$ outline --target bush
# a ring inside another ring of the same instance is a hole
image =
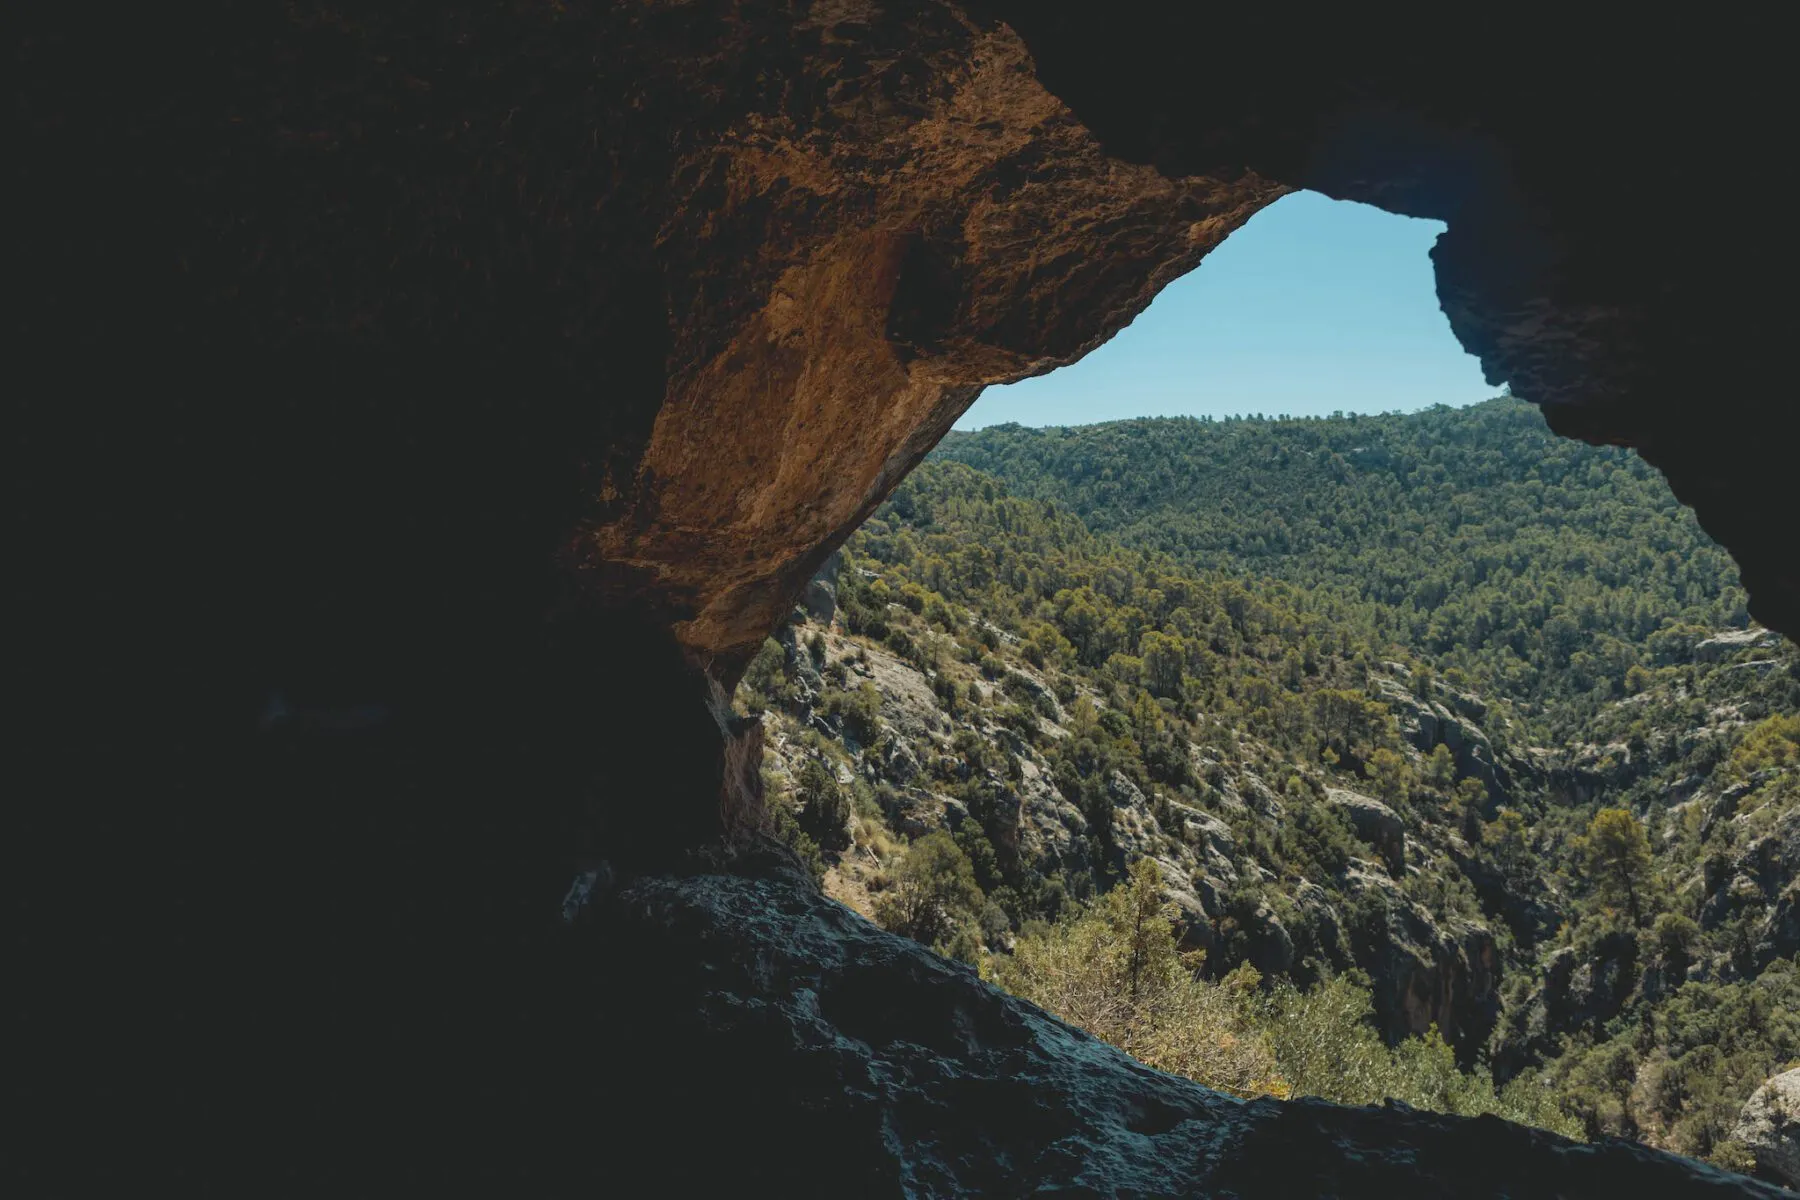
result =
[[[946,952],[956,950],[955,941],[975,924],[985,903],[969,859],[949,834],[938,830],[914,841],[893,877],[892,888],[876,900],[875,918],[885,928]]]
[[[790,847],[805,865],[815,884],[823,885],[826,868],[819,845],[802,827],[791,800],[770,790],[767,806],[775,836]]]
[[[1044,932],[1020,933],[1011,957],[989,957],[985,970],[999,985],[1136,1056],[1144,1063],[1238,1095],[1281,1093],[1269,1044],[1254,1026],[1240,998],[1227,989],[1194,979],[1197,957],[1185,960],[1177,951],[1170,911],[1161,898],[1161,875],[1153,860],[1143,859],[1134,864],[1128,884],[1114,889],[1078,918]]]
[[[1157,1067],[1237,1095],[1310,1095],[1341,1103],[1368,1104],[1390,1097],[1427,1109],[1464,1115],[1491,1113],[1576,1137],[1580,1126],[1557,1108],[1548,1090],[1528,1081],[1498,1092],[1487,1070],[1459,1071],[1453,1051],[1435,1029],[1389,1050],[1373,1023],[1370,992],[1355,979],[1340,975],[1305,993],[1284,980],[1259,995],[1260,977],[1247,963],[1215,983],[1197,977],[1198,956],[1179,954],[1156,863],[1142,858],[1132,868],[1128,880],[1073,920],[1059,926],[1022,928],[1011,956],[990,956],[985,971],[996,983]]]
[[[773,638],[765,640],[745,671],[742,684],[751,693],[747,707],[754,711],[760,711],[769,705],[783,702],[787,697],[790,687],[785,649]]]
[[[1296,1095],[1310,1095],[1340,1103],[1366,1105],[1392,1098],[1422,1109],[1466,1116],[1490,1114],[1579,1138],[1580,1124],[1559,1110],[1550,1091],[1523,1079],[1498,1092],[1486,1067],[1460,1071],[1453,1050],[1433,1026],[1423,1037],[1408,1038],[1392,1049],[1384,1045],[1373,1024],[1370,992],[1356,981],[1342,975],[1304,993],[1286,984],[1278,985],[1264,1002],[1264,1017],[1280,1069]]]
[[[827,714],[840,717],[848,734],[864,747],[872,747],[880,735],[880,696],[872,684],[866,680],[853,691],[833,690],[824,698]]]
[[[840,850],[849,844],[848,824],[851,812],[850,804],[830,767],[820,759],[814,758],[807,761],[801,772],[798,787],[798,799],[801,806],[799,817],[801,828],[825,850]]]

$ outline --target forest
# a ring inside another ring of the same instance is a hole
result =
[[[857,533],[747,672],[738,702],[763,714],[772,749],[765,775],[775,820],[833,896],[1155,1065],[1235,1093],[1491,1112],[1579,1137],[1626,1136],[1744,1170],[1753,1162],[1733,1130],[1747,1094],[1800,1057],[1800,662],[1793,645],[1750,624],[1732,564],[1636,455],[1554,438],[1532,407],[1504,397],[1469,409],[1296,421],[1141,420],[1057,431],[1004,427],[951,436]]]

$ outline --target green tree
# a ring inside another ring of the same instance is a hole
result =
[[[1256,1025],[1244,993],[1196,978],[1199,956],[1183,956],[1178,950],[1169,908],[1162,899],[1160,873],[1152,860],[1139,859],[1128,878],[1075,919],[1054,928],[1020,935],[1011,956],[989,956],[983,969],[1002,987],[1089,1031],[1151,1065],[1238,1095],[1285,1094],[1266,1036]]]
[[[1412,775],[1411,768],[1399,753],[1382,746],[1372,752],[1365,767],[1365,772],[1373,783],[1380,797],[1391,804],[1397,804],[1406,800],[1410,792]]]
[[[854,691],[839,691],[830,693],[826,700],[827,711],[842,718],[846,732],[862,746],[867,747],[874,745],[880,734],[880,694],[869,681],[865,680]]]
[[[1653,926],[1653,937],[1658,959],[1676,985],[1683,981],[1701,939],[1701,930],[1697,923],[1687,916],[1671,912],[1658,914]]]
[[[1423,773],[1426,780],[1432,787],[1440,791],[1448,791],[1455,783],[1455,761],[1454,756],[1446,745],[1440,743],[1434,747],[1425,760]]]
[[[1651,884],[1652,856],[1643,826],[1628,809],[1603,807],[1591,820],[1584,842],[1585,857],[1598,898],[1605,904],[1615,907],[1623,906],[1634,923],[1641,921],[1643,904]]]
[[[799,819],[802,829],[822,847],[828,850],[837,850],[849,845],[848,825],[851,809],[850,803],[830,766],[820,758],[809,758],[802,768],[798,782],[797,795],[801,808]]]
[[[785,651],[779,642],[766,638],[745,671],[743,683],[755,693],[759,709],[765,704],[785,700],[789,684]]]
[[[1508,881],[1516,886],[1522,886],[1532,878],[1535,862],[1531,850],[1528,830],[1523,817],[1516,809],[1505,808],[1498,813],[1495,820],[1483,827],[1482,842]]]
[[[952,948],[952,941],[977,923],[985,899],[976,881],[974,870],[967,856],[948,833],[937,830],[914,841],[894,875],[891,888],[876,899],[875,918],[885,928],[933,947]]]
[[[1181,638],[1152,630],[1145,632],[1140,641],[1141,671],[1144,685],[1156,696],[1180,699],[1183,691],[1183,669],[1186,658],[1185,649]]]

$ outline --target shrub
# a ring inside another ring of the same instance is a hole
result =
[[[880,735],[880,696],[872,684],[866,680],[853,691],[833,690],[825,697],[825,707],[828,714],[840,717],[848,734],[864,747],[873,746]]]
[[[848,825],[851,811],[850,804],[830,767],[822,760],[814,758],[808,760],[802,769],[798,785],[798,796],[801,806],[799,818],[802,829],[824,849],[837,850],[849,845]]]
[[[876,920],[885,928],[944,951],[956,949],[953,943],[977,918],[985,902],[969,859],[948,833],[937,831],[915,840],[894,874],[891,888],[876,900]]]
[[[1141,859],[1133,866],[1128,884],[1114,889],[1078,918],[1042,932],[1021,932],[1011,957],[989,957],[986,971],[1001,986],[1130,1053],[1150,1065],[1238,1095],[1280,1093],[1281,1087],[1267,1040],[1255,1029],[1244,1006],[1227,990],[1193,978],[1198,959],[1178,954],[1169,909],[1161,898],[1161,874],[1153,860]]]

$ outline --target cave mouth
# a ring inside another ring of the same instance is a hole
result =
[[[1302,190],[1282,197],[1257,212],[1191,271],[1168,285],[1127,327],[1080,359],[1042,375],[987,388],[953,426],[961,432],[1010,421],[1033,426],[1086,424],[1115,418],[1242,415],[1321,416],[1336,412],[1414,411],[1443,403],[1458,407],[1490,398],[1499,390],[1483,378],[1480,364],[1456,339],[1441,309],[1429,252],[1448,226],[1439,221],[1397,215],[1373,206]]]

